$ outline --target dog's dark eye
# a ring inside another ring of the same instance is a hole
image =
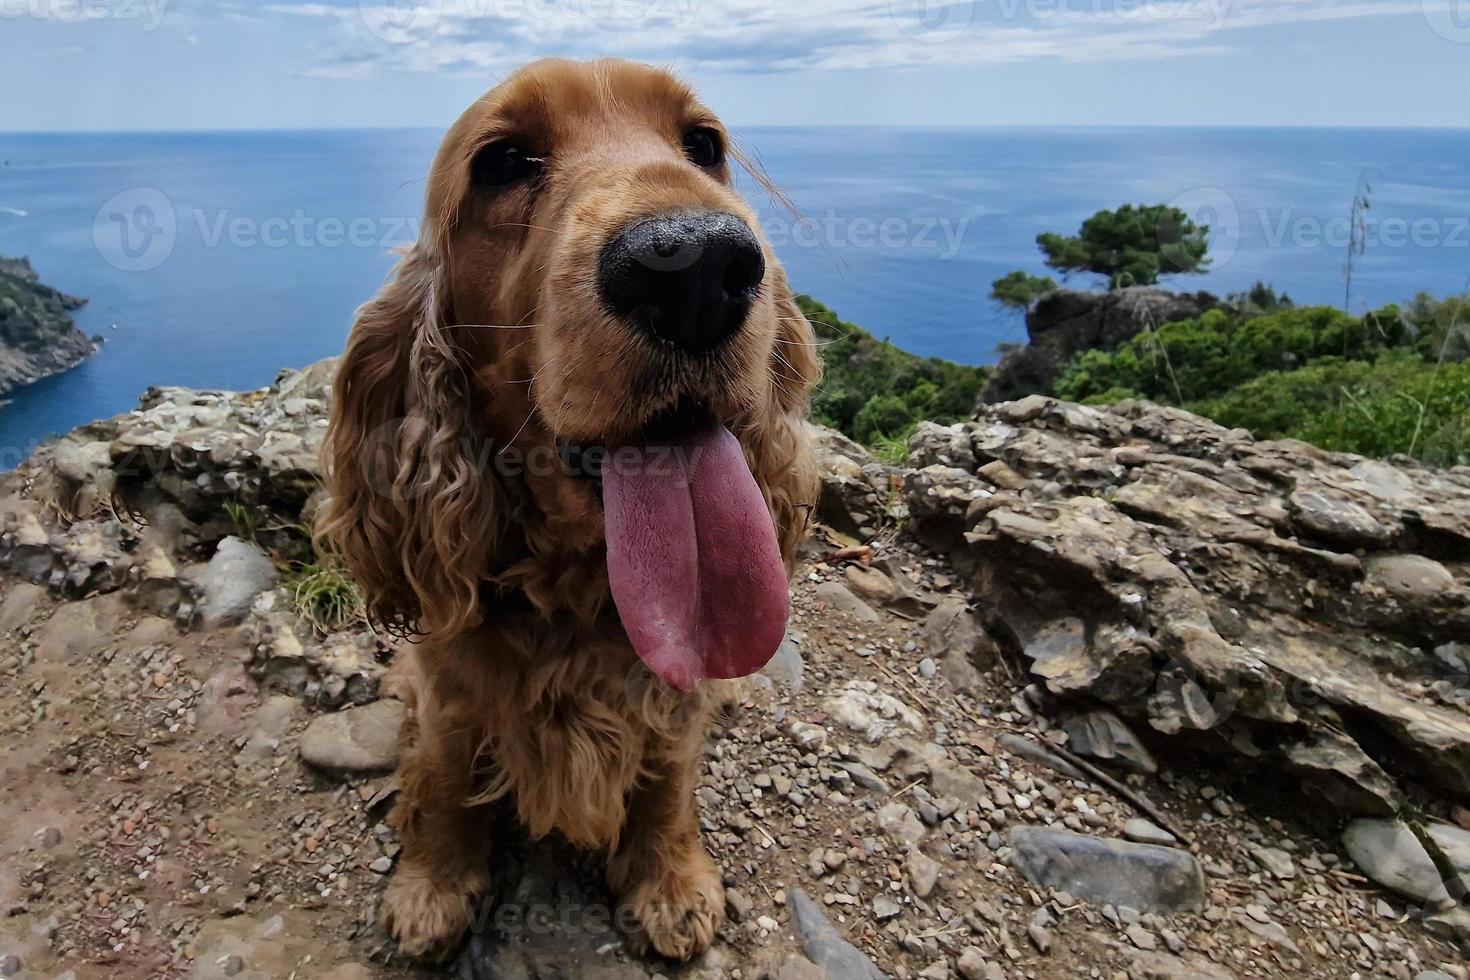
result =
[[[683,136],[683,149],[690,161],[703,168],[712,168],[722,163],[724,159],[724,146],[720,135],[713,129],[706,127],[694,127]]]
[[[540,173],[543,161],[529,152],[523,145],[503,139],[481,148],[473,159],[472,176],[475,186],[499,188],[527,179]]]

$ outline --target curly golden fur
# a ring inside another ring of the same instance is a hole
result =
[[[476,102],[450,129],[431,168],[423,229],[379,295],[360,309],[339,369],[326,448],[331,493],[318,528],[361,584],[374,623],[418,640],[406,669],[410,716],[396,814],[403,854],[383,901],[382,920],[406,952],[422,953],[451,947],[469,924],[467,902],[487,886],[484,804],[509,797],[532,836],[555,833],[607,854],[609,883],[628,913],[633,944],[679,959],[709,946],[724,914],[720,875],[699,840],[693,793],[712,691],[680,695],[643,672],[609,598],[602,510],[596,487],[551,465],[559,441],[612,443],[684,397],[695,397],[737,437],[767,504],[789,571],[817,483],[803,425],[818,367],[812,334],[767,243],[761,240],[767,271],[742,328],[711,357],[678,364],[604,308],[596,289],[597,254],[619,229],[641,218],[680,207],[729,212],[758,230],[756,215],[734,190],[728,166],[696,167],[680,146],[690,126],[725,130],[686,87],[661,70],[615,61],[552,61],[527,66]],[[545,171],[532,185],[485,188],[472,179],[477,152],[508,137],[536,149]]]

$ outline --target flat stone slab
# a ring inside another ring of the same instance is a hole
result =
[[[858,949],[843,939],[818,905],[799,887],[790,892],[789,901],[796,933],[808,958],[815,964],[824,969],[833,980],[887,980],[886,976]]]
[[[1200,907],[1205,899],[1204,875],[1198,861],[1186,851],[1161,846],[1095,837],[1063,830],[1015,826],[1007,839],[1013,850],[1011,865],[1033,884],[1067,892],[1082,899],[1101,904],[1132,907],[1141,911],[1179,912]]]
[[[304,762],[319,769],[341,774],[376,773],[391,770],[396,765],[399,754],[399,734],[405,711],[403,703],[392,700],[380,700],[367,705],[320,716],[313,720],[301,737],[300,752]]]
[[[1442,879],[1433,861],[1416,835],[1406,824],[1398,820],[1365,818],[1353,821],[1344,831],[1343,842],[1348,855],[1367,876],[1382,886],[1421,902],[1445,903],[1454,901],[1455,896]],[[1470,880],[1470,833],[1448,824],[1434,823],[1428,826],[1429,833],[1461,878],[1461,887]]]

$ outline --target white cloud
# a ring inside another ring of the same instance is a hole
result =
[[[720,70],[763,72],[799,69],[875,69],[1036,61],[1095,62],[1207,56],[1229,53],[1240,32],[1282,25],[1387,16],[1418,16],[1454,0],[975,0],[788,0],[778,3],[767,0],[361,0],[344,6],[318,2],[278,3],[257,9],[266,14],[312,18],[328,22],[331,39],[319,62],[303,73],[318,77],[361,78],[380,68],[410,72],[501,71],[539,55],[615,55]]]

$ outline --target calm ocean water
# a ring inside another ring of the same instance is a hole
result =
[[[799,225],[757,194],[770,234],[798,290],[812,293],[851,319],[913,351],[974,363],[992,361],[998,344],[1024,338],[1022,322],[986,299],[991,280],[1015,268],[1043,271],[1033,241],[1040,230],[1072,231],[1093,211],[1127,202],[1173,202],[1215,227],[1215,268],[1207,275],[1176,278],[1174,287],[1229,292],[1263,278],[1304,302],[1342,303],[1349,207],[1361,179],[1372,188],[1368,247],[1355,279],[1354,309],[1409,298],[1422,289],[1442,295],[1463,291],[1470,272],[1470,131],[1175,129],[1069,129],[907,130],[903,129],[746,130],[742,135],[807,219]],[[107,343],[88,364],[19,392],[0,411],[0,468],[12,467],[38,440],[89,420],[129,409],[148,384],[249,388],[269,383],[277,371],[340,351],[354,307],[372,294],[392,264],[391,248],[413,240],[426,169],[439,135],[430,131],[208,133],[200,134],[0,135],[0,254],[28,255],[48,283],[91,300],[78,322]]]

